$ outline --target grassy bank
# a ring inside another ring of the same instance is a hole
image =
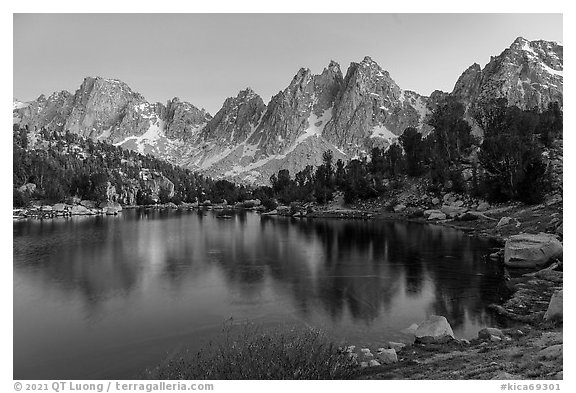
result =
[[[250,324],[240,326],[226,325],[218,338],[213,341],[196,353],[186,350],[163,362],[155,368],[146,372],[145,378],[173,380],[188,379],[238,379],[261,380],[302,379],[306,380],[349,379],[356,376],[358,368],[352,358],[324,335],[320,330],[305,328],[279,328],[267,329]]]

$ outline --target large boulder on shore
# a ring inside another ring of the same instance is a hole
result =
[[[563,289],[555,292],[552,296],[547,310],[544,316],[544,320],[563,320]]]
[[[500,219],[496,226],[498,228],[500,228],[507,225],[513,225],[517,227],[520,225],[520,221],[515,218],[505,216]]]
[[[476,210],[480,212],[482,212],[488,210],[490,208],[490,204],[486,202],[480,202],[477,207]]]
[[[58,203],[53,206],[53,210],[57,212],[63,212],[67,210],[69,206],[63,203]]]
[[[111,212],[112,214],[115,212],[119,212],[122,210],[122,206],[118,202],[106,201],[108,202],[103,202],[99,204],[100,208],[107,213],[107,212]]]
[[[396,350],[391,348],[392,349],[382,349],[377,352],[377,357],[381,362],[385,364],[389,364],[398,362],[398,360]]]
[[[478,332],[478,338],[483,339],[489,339],[494,336],[494,337],[498,337],[502,339],[506,336],[504,334],[500,329],[489,327],[482,329]]]
[[[425,211],[425,213],[424,213],[428,220],[444,220],[448,217],[445,216],[447,215],[442,212],[438,210],[433,210],[429,211]],[[425,214],[428,212],[430,214]]]
[[[454,334],[450,325],[445,317],[441,316],[432,315],[428,319],[418,326],[418,328],[415,333],[415,342],[426,343],[444,343],[454,339]]]
[[[87,200],[81,200],[79,204],[89,209],[93,209],[96,208],[96,203],[95,201]]]
[[[86,215],[91,214],[91,211],[87,208],[85,206],[79,205],[73,205],[71,209],[71,214],[74,215]]]
[[[511,236],[506,242],[504,252],[504,264],[510,267],[527,268],[536,267],[544,265],[552,258],[561,256],[563,251],[561,242],[555,237],[551,235],[542,233],[538,234],[528,234],[524,233]]]

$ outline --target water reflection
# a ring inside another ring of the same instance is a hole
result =
[[[492,244],[450,229],[416,224],[353,220],[316,220],[263,217],[250,213],[235,214],[232,219],[218,218],[216,213],[143,210],[125,211],[118,217],[92,217],[14,222],[14,315],[15,377],[85,378],[130,377],[135,370],[148,365],[184,338],[189,340],[229,317],[259,321],[300,322],[329,329],[338,338],[373,341],[397,338],[401,329],[432,314],[446,315],[457,335],[470,337],[480,327],[496,323],[485,306],[506,295],[501,268],[484,260],[483,256]],[[87,355],[81,351],[102,351],[101,361],[93,360],[91,374],[85,371],[86,365],[70,366],[70,360]],[[60,365],[49,352],[58,345],[67,345],[67,362]],[[65,334],[57,340],[48,325]],[[25,356],[38,356],[35,368]],[[126,365],[127,352],[134,358],[132,366]],[[47,368],[51,375],[38,375]],[[113,364],[119,372],[110,372]]]

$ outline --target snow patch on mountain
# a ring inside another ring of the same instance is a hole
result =
[[[29,103],[23,102],[16,100],[14,100],[13,103],[13,110],[21,109],[29,106]]]
[[[333,106],[324,111],[320,117],[317,116],[313,113],[311,113],[307,121],[308,123],[308,127],[302,135],[297,138],[295,143],[298,144],[309,137],[315,136],[318,137],[322,135],[322,132],[327,122],[331,120],[332,116]]]
[[[145,154],[147,149],[148,148],[157,146],[159,141],[163,138],[166,139],[164,135],[165,122],[156,117],[155,121],[150,123],[150,126],[147,131],[143,134],[139,136],[131,136],[126,138],[122,141],[113,145],[118,146],[129,146],[129,148],[136,147],[132,148],[142,154]]]
[[[524,41],[522,46],[522,50],[523,50],[532,54],[535,56],[539,56],[537,54],[532,48],[529,41]]]
[[[561,70],[555,70],[544,63],[541,63],[542,68],[547,72],[553,75],[557,75],[563,77],[563,71]]]
[[[242,173],[249,172],[253,172],[252,175],[255,179],[258,174],[255,170],[269,163],[274,160],[283,160],[301,144],[309,138],[315,137],[320,138],[325,125],[332,118],[332,106],[324,111],[321,116],[311,113],[307,121],[308,127],[301,135],[297,137],[295,141],[285,150],[282,153],[268,156],[244,166],[237,164],[233,165],[231,169],[223,174],[228,177],[236,176]],[[243,147],[243,156],[254,156],[258,147],[257,144],[251,145],[246,143]]]

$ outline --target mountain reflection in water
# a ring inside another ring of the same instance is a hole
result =
[[[218,220],[215,212],[158,211],[141,209],[123,212],[119,217],[85,217],[14,222],[14,378],[70,379],[75,378],[129,378],[186,344],[197,347],[214,337],[227,318],[266,324],[300,324],[323,328],[337,340],[345,340],[358,345],[410,340],[400,330],[433,314],[444,315],[449,321],[457,337],[472,337],[480,328],[498,323],[485,306],[504,297],[505,289],[501,266],[485,261],[484,256],[494,244],[448,228],[427,225],[384,221],[301,219],[264,217],[248,212],[237,213],[229,220]]]

